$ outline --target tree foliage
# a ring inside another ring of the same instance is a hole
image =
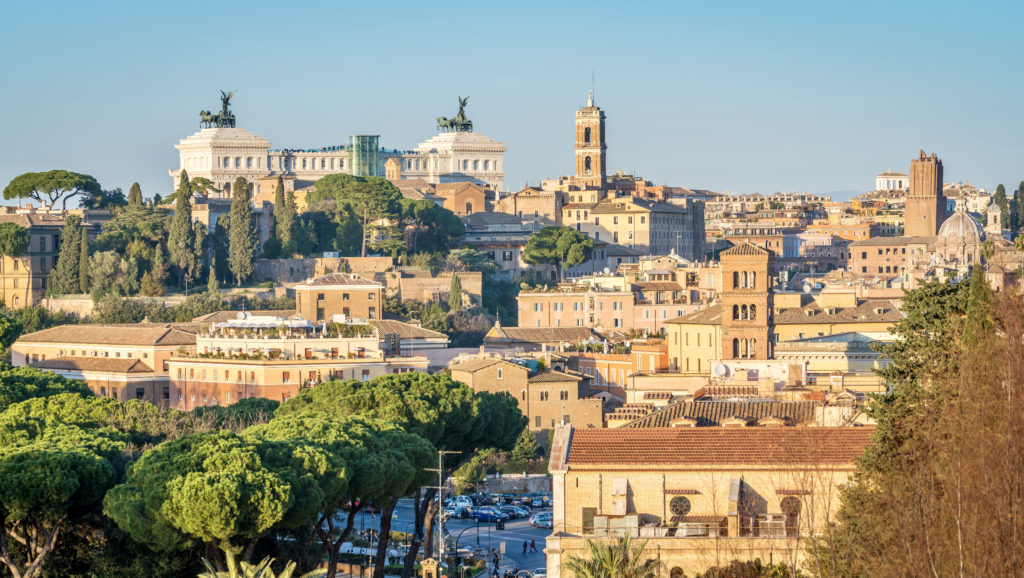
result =
[[[524,260],[531,264],[547,264],[555,267],[560,280],[563,267],[582,264],[590,258],[594,248],[593,241],[580,232],[568,227],[553,227],[546,227],[531,235],[524,250]]]
[[[230,221],[228,259],[229,268],[239,285],[252,274],[257,248],[257,237],[253,222],[253,216],[247,182],[242,176],[235,180],[232,190],[232,201],[230,211]]]
[[[18,258],[25,256],[28,250],[30,241],[30,236],[26,228],[11,222],[0,223],[0,256],[4,256]]]
[[[1009,223],[1009,204],[1004,185],[999,184],[996,189],[995,193],[993,195],[993,201],[999,206],[1001,214],[1000,223]]]
[[[644,550],[647,539],[635,544],[627,533],[621,538],[604,540],[590,539],[586,541],[586,556],[571,555],[565,563],[565,568],[579,578],[653,578],[658,570],[657,561],[650,558]]]
[[[129,190],[128,201],[129,207],[136,208],[143,206],[143,198],[141,188],[138,182],[133,182]]]
[[[174,215],[168,230],[168,247],[171,264],[174,268],[183,287],[192,279],[197,267],[198,256],[195,241],[195,234],[192,221],[191,201],[192,191],[187,172],[182,170],[180,176],[178,189],[175,193],[175,204]]]
[[[78,293],[80,288],[79,279],[79,271],[81,236],[87,233],[83,230],[81,217],[75,215],[68,215],[61,233],[60,250],[56,265],[50,276],[50,287],[54,292],[63,294]]]
[[[64,170],[52,170],[45,172],[33,172],[25,173],[14,178],[4,190],[3,197],[7,200],[28,198],[45,205],[47,209],[52,209],[58,201],[62,201],[62,210],[66,211],[67,201],[77,196],[93,194],[98,194],[102,191],[99,184],[92,176]]]

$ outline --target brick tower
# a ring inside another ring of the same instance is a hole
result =
[[[603,189],[605,185],[606,170],[605,113],[593,103],[593,90],[588,95],[588,105],[575,113],[575,149],[576,171],[575,180],[582,188]]]
[[[722,308],[722,358],[727,360],[738,359],[751,359],[764,360],[772,358],[773,324],[773,288],[774,252],[749,243],[743,243],[720,253],[723,289],[720,295]]]
[[[942,193],[943,179],[943,169],[942,162],[934,152],[929,158],[922,149],[919,158],[911,160],[910,175],[910,191],[906,198],[905,215],[905,236],[936,236],[941,225],[946,218],[945,198]]]

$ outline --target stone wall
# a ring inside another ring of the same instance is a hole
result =
[[[498,493],[528,493],[551,492],[551,476],[543,474],[493,474],[487,475],[484,483],[487,493],[493,494]]]

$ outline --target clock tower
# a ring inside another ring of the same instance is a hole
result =
[[[601,189],[605,187],[607,167],[606,162],[605,113],[598,107],[594,105],[592,89],[588,95],[587,106],[575,112],[575,161],[576,171],[575,180],[583,189]]]

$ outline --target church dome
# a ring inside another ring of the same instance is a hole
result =
[[[938,232],[938,240],[943,241],[954,242],[966,244],[981,244],[984,235],[982,226],[972,217],[968,214],[962,205],[958,204],[954,214],[943,222]]]

